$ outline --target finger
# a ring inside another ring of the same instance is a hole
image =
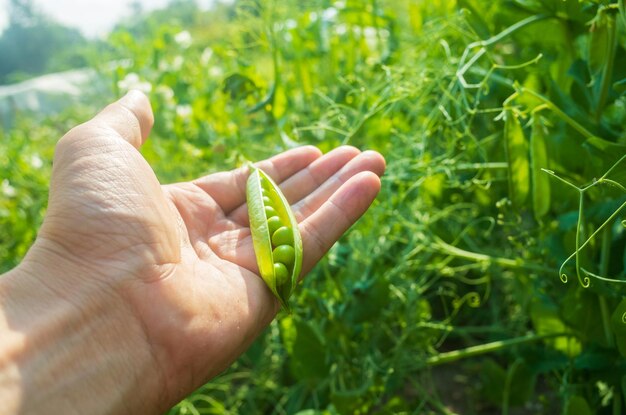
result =
[[[249,173],[248,166],[228,172],[222,172],[213,174],[194,180],[193,183],[202,189],[218,203],[225,214],[229,214],[232,210],[245,203],[245,195],[246,183]],[[306,167],[322,155],[321,151],[313,146],[303,146],[286,151],[271,158],[254,164],[267,173],[275,180],[280,182]]]
[[[120,137],[132,144],[135,148],[139,148],[146,140],[154,122],[154,118],[149,100],[142,92],[135,90],[131,90],[122,98],[106,107],[90,121],[87,124],[94,127],[98,127],[112,130]]]
[[[345,183],[352,177],[362,172],[369,171],[380,177],[384,173],[385,167],[385,160],[379,153],[372,151],[366,151],[351,160],[339,171],[318,187],[311,186],[311,183],[300,184],[295,181],[291,183],[291,187],[302,189],[302,193],[308,195],[293,206],[293,210],[299,223],[304,220],[316,211]]]
[[[290,177],[284,181],[278,183],[288,201],[292,204],[304,197],[324,183],[331,177],[344,167],[348,163],[360,154],[360,150],[354,147],[348,146],[343,146],[333,150],[314,161],[308,166]],[[232,212],[230,219],[243,226],[247,225],[248,218],[247,213],[247,205],[242,205]]]
[[[294,204],[306,196],[313,190],[317,188],[343,167],[351,160],[360,155],[360,150],[351,146],[342,146],[332,150],[302,170],[280,184],[281,189],[290,204]]]
[[[303,243],[303,266],[301,275],[305,275],[321,258],[348,228],[361,217],[373,201],[380,189],[380,178],[372,172],[361,172],[351,178],[344,184],[313,214],[299,225]],[[226,261],[236,263],[254,273],[258,274],[258,268],[254,254],[252,240],[249,228],[238,228],[215,235],[207,240],[211,252]]]
[[[299,228],[302,236],[303,244],[303,267],[302,275],[306,274],[321,258],[330,248],[363,214],[374,200],[380,189],[380,178],[372,172],[362,172],[350,178],[316,211],[300,224]]]

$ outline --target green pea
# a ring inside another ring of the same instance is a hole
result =
[[[273,250],[273,259],[275,263],[280,262],[290,267],[294,264],[295,255],[295,251],[293,247],[289,245],[280,245]]]
[[[270,218],[274,216],[277,216],[277,212],[276,211],[273,207],[266,205],[265,205],[264,209],[267,218]]]
[[[294,241],[293,236],[293,232],[289,227],[283,226],[278,229],[272,234],[272,243],[274,246],[285,245],[292,245]]]
[[[266,206],[266,207],[272,204],[272,203],[271,199],[267,196],[263,196],[262,198],[264,206]]]
[[[274,264],[274,270],[276,281],[276,283],[277,287],[281,287],[289,282],[289,273],[287,267],[282,263],[279,262]]]
[[[279,228],[283,225],[279,217],[277,216],[272,216],[267,219],[267,223],[269,230],[270,235],[271,235]]]

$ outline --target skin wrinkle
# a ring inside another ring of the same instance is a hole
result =
[[[130,303],[130,311],[140,327],[140,332],[143,337],[145,344],[149,344],[148,351],[156,369],[157,375],[165,386],[167,391],[169,388],[170,380],[165,374],[165,370],[158,356],[159,352],[158,348],[163,347],[152,339],[150,335],[144,319],[142,317],[134,302],[126,300],[129,305]],[[161,281],[166,279],[174,273],[174,267],[171,267],[171,272],[159,279]],[[153,281],[142,279],[141,282],[149,284],[158,280]],[[160,353],[167,355],[167,354],[164,350]],[[120,295],[125,296],[124,290]],[[162,406],[162,404],[157,406]]]
[[[304,235],[308,235],[314,244],[316,248],[315,252],[323,253],[327,251],[324,248],[323,242],[320,237],[320,235],[315,232],[310,230],[310,222],[305,221],[300,224],[299,229],[303,236],[303,240],[305,239]],[[302,271],[301,275],[305,274],[311,268],[308,258],[312,256],[310,249],[303,249],[303,262]],[[313,255],[314,258],[318,255]]]
[[[130,218],[138,215],[134,210],[143,209],[153,210],[152,206],[139,205],[135,202],[128,202],[120,198],[116,198],[102,197],[103,193],[99,191],[83,192],[79,195],[69,195],[61,204],[61,206],[74,205],[74,209],[63,209],[53,214],[57,215],[61,215],[65,214],[73,216],[80,208],[91,216],[100,216],[104,213],[112,213],[116,215],[113,219],[122,215],[122,221],[125,216]],[[143,195],[140,193],[133,195],[126,192],[126,198],[138,198]],[[56,205],[56,197],[53,196],[52,203]],[[132,208],[130,212],[126,209],[124,207]],[[98,217],[98,221],[103,218]]]
[[[313,167],[310,166],[305,169],[306,174],[311,178],[311,179],[315,188],[317,188],[322,185],[322,184],[325,180],[323,181],[314,174],[313,173]],[[298,200],[293,200],[293,204],[294,203],[300,202],[298,201],[303,199],[301,198]]]
[[[242,226],[239,224],[226,217],[224,217],[215,222],[212,230],[208,232],[206,236],[202,241],[205,242],[209,239],[215,236],[219,236],[219,234],[224,232],[236,230],[240,229]],[[247,222],[245,226],[246,228],[250,225]]]
[[[37,332],[39,336],[30,338],[30,349],[36,352],[40,348],[39,344],[47,344],[46,338],[56,338],[55,333],[63,332],[66,340],[60,345],[52,344],[54,360],[47,361],[53,364],[53,368],[57,370],[57,375],[61,375],[68,366],[80,365],[80,361],[74,361],[73,356],[70,352],[74,347],[82,345],[82,339],[91,336],[91,326],[82,326],[80,323],[84,315],[90,315],[90,309],[98,311],[101,307],[102,301],[92,301],[96,298],[93,298],[81,304],[90,308],[79,308],[80,312],[76,313],[71,310],[76,310],[75,305],[67,303],[65,307],[59,308],[58,302],[53,310],[54,314],[50,314],[48,320],[43,324],[30,328],[30,332]],[[54,376],[57,380],[54,387],[63,390],[63,381],[67,383],[76,381],[74,379],[61,376]],[[97,349],[88,349],[93,352],[100,348],[100,344],[96,342],[91,345]],[[100,352],[96,352],[93,356],[108,356]],[[36,354],[37,359],[45,359],[43,355]],[[72,328],[71,332],[67,330],[68,326]],[[89,369],[89,365],[81,370]],[[87,363],[91,360],[87,358]],[[80,293],[77,295],[85,295]]]
[[[162,362],[166,362],[171,361],[177,357],[171,355],[167,352],[167,348],[148,335],[148,330],[144,327],[144,331],[148,339],[148,344],[152,345],[151,347],[157,346],[151,350],[151,354],[159,364],[163,378],[164,386],[166,393],[164,396],[168,396],[168,398],[164,398],[164,402],[171,400],[171,396],[177,396],[178,393],[172,385],[173,377],[166,374],[166,370],[163,366]],[[186,325],[180,323],[189,319],[190,318],[180,315],[170,322],[164,321],[161,323],[166,323],[170,326],[175,327],[182,328]],[[167,277],[153,281],[149,281],[149,284],[156,283],[163,284],[170,278],[174,278],[176,269],[172,266],[172,272]],[[146,318],[140,310],[136,309],[136,314],[142,322],[145,317]],[[142,288],[138,286],[137,291],[142,292]],[[131,297],[131,304],[133,301]]]
[[[128,245],[132,246],[132,250],[136,252],[141,251],[141,247],[147,245],[142,237],[138,236],[138,231],[133,234],[138,238],[134,242],[130,234],[117,233],[109,231],[107,234],[101,233],[96,240],[88,233],[82,233],[79,231],[73,231],[72,239],[67,242],[63,236],[65,229],[58,229],[55,233],[54,229],[47,228],[45,232],[41,232],[42,236],[61,247],[73,257],[80,258],[84,257],[84,254],[97,252],[100,260],[113,258],[117,252],[128,253],[128,246],[118,246],[118,244],[112,243],[117,241],[118,237]],[[71,243],[79,240],[84,242],[78,245],[79,248]],[[129,255],[122,256],[127,260]]]
[[[84,203],[93,206],[94,204],[99,207],[99,211],[108,210],[107,206],[111,206],[111,210],[115,211],[117,216],[117,212],[134,212],[129,215],[128,219],[117,217],[116,219],[125,222],[133,228],[136,222],[131,219],[137,215],[146,217],[146,213],[142,215],[139,211],[146,211],[150,217],[153,212],[158,214],[158,210],[155,211],[154,207],[149,205],[142,206],[137,204],[134,200],[139,199],[145,199],[142,197],[128,197],[129,191],[124,191],[124,197],[119,196],[114,200],[103,199],[97,192],[90,195],[86,199],[79,202],[80,204]],[[148,224],[148,228],[142,227],[135,227],[135,233],[139,235],[145,235],[147,230],[150,234],[150,228],[155,228],[161,225],[154,225]],[[158,239],[159,232],[156,232],[153,237],[149,237],[148,239]],[[100,202],[93,203],[88,200],[92,198]],[[140,193],[135,196],[144,196]],[[124,209],[124,207],[130,207],[130,209]],[[141,237],[137,239],[141,242]],[[110,230],[106,231],[111,234]],[[111,225],[115,225],[114,221]],[[108,226],[103,228],[108,228]]]
[[[130,136],[132,136],[130,142],[135,148],[139,148],[143,141],[143,130],[141,124],[139,120],[142,119],[136,113],[134,109],[127,106],[122,103],[117,103],[121,109],[126,110],[127,120],[131,122],[128,124],[136,124],[126,126],[131,132]],[[125,133],[119,133],[120,136],[124,137],[129,138],[129,134]],[[113,131],[118,132],[118,129]]]
[[[99,271],[99,264],[92,264],[87,261],[84,261],[81,256],[76,256],[69,250],[70,248],[53,240],[47,238],[40,233],[35,243],[25,258],[23,262],[38,264],[44,269],[48,266],[48,261],[53,261],[50,263],[57,264],[59,259],[68,258],[72,258],[79,261],[77,265],[81,268],[85,268],[89,275],[101,275]],[[45,256],[42,258],[37,256],[38,253],[40,256],[42,251]],[[40,276],[32,274],[32,278],[40,278]],[[51,258],[46,258],[46,254],[51,255]],[[33,254],[30,253],[32,250]]]
[[[318,186],[318,190],[300,201],[294,207],[294,209],[298,222],[303,221],[314,213],[318,209],[321,204],[319,203],[312,203],[320,200],[319,194],[326,194],[330,191],[333,192],[335,188],[338,188],[345,183],[341,178],[335,175],[325,181],[322,186]]]
[[[131,91],[132,96],[128,97],[134,100],[132,107],[121,100],[115,103],[128,111],[134,119],[132,122],[136,121],[139,128],[140,143],[141,145],[148,134],[154,122],[154,117],[152,111],[151,111],[149,102],[146,96],[136,91]]]
[[[171,215],[175,218],[176,222],[176,229],[177,237],[181,243],[185,246],[192,246],[190,238],[187,227],[181,213],[176,204],[175,195],[168,191],[167,196],[168,207]]]
[[[264,326],[273,318],[278,310],[278,302],[270,294],[259,276],[254,274],[246,274],[240,273],[236,277],[231,270],[225,270],[224,276],[227,273],[232,274],[232,278],[227,278],[223,281],[228,285],[228,289],[234,293],[249,292],[247,288],[250,284],[257,285],[261,285],[264,289],[264,294],[272,299],[272,306],[269,310],[265,308],[270,313],[259,313],[251,314],[251,310],[259,308],[255,304],[259,299],[249,295],[245,295],[245,301],[237,301],[235,309],[229,307],[230,312],[225,315],[227,316],[232,315],[240,317],[231,322],[227,329],[230,330],[233,328],[240,332],[244,322],[253,316],[254,321],[248,324],[248,328],[244,333],[244,339],[243,346],[236,348],[229,348],[225,343],[222,348],[221,343],[216,344],[218,349],[227,350],[231,351],[227,360],[227,364],[215,366],[212,362],[207,362],[211,368],[210,373],[218,373],[224,370],[230,362],[234,361],[237,356],[245,351],[253,339],[257,337],[261,330],[254,328],[260,325]],[[223,325],[222,321],[227,321],[230,319],[217,317],[211,321],[217,321],[219,326]],[[233,294],[232,298],[240,298]],[[205,383],[208,378],[203,378]]]
[[[98,291],[108,299],[113,297],[111,294],[108,284],[89,284],[89,280],[95,282],[99,280],[95,279],[85,279],[80,281],[81,285],[77,286],[75,285],[72,290],[70,295],[67,294],[68,290],[65,289],[68,287],[56,287],[46,278],[42,278],[38,276],[37,278],[40,283],[40,286],[46,287],[57,299],[61,299],[74,307],[75,309],[80,310],[81,306],[80,300],[83,298],[89,298],[88,293],[93,292],[94,288],[92,287],[96,287]],[[82,285],[87,284],[87,287]]]
[[[220,207],[226,216],[230,216],[234,210],[243,206],[245,201],[245,184],[249,173],[247,167],[242,167],[229,172],[222,172],[209,175],[192,181],[212,198]],[[302,146],[288,151],[261,162],[256,165],[265,170],[272,160],[279,171],[285,170],[285,177],[290,177],[296,174],[308,165],[322,156],[320,150],[312,146]],[[232,187],[236,187],[239,191],[233,192]],[[282,166],[286,159],[289,165]],[[231,193],[227,198],[222,195]]]
[[[168,191],[168,198],[173,207],[173,210],[177,213],[176,216],[180,235],[185,235],[184,242],[193,248],[199,258],[201,259],[200,250],[197,246],[201,240],[199,234],[201,231],[195,232],[199,235],[192,235],[190,232],[191,227],[187,225],[195,215],[189,215],[192,217],[187,220],[184,218],[188,213],[184,206],[179,203],[179,196],[176,192]],[[191,189],[189,190],[194,196],[198,194]],[[206,221],[207,225],[208,228],[209,221]],[[207,246],[206,242],[205,244],[200,246]],[[206,193],[202,192],[203,196]]]
[[[361,154],[360,150],[354,147],[348,146],[335,149],[328,154],[334,158],[328,161],[322,160],[317,160],[305,168],[302,172],[312,178],[313,185],[295,187],[299,194],[297,196],[292,194],[290,187],[291,181],[298,182],[302,180],[295,175],[289,178],[285,183],[281,183],[281,187],[291,204],[295,204],[310,195],[310,192],[306,190],[311,188],[316,189],[332,176],[328,175],[327,171],[335,171],[334,175],[336,172],[335,166],[339,161],[342,166],[348,163]],[[349,157],[345,161],[343,157]],[[329,166],[326,164],[332,164]],[[303,189],[306,191],[302,192]]]
[[[346,212],[331,198],[332,199],[329,199],[327,203],[335,208],[337,212],[340,216],[343,221],[342,225],[340,226],[341,230],[349,227],[351,222],[347,216]]]
[[[232,252],[237,252],[244,246],[243,241],[247,239],[249,245],[247,248],[252,249],[250,228],[246,229],[241,229],[227,232],[228,238],[223,235],[219,235],[220,238],[210,238],[208,241],[209,247],[220,260],[228,262],[236,262],[236,255],[233,257],[227,253]],[[248,265],[247,263],[242,265],[248,271],[256,273],[258,272],[258,268],[256,264],[256,260],[246,262],[253,262],[255,266]]]
[[[177,268],[180,264],[180,262],[171,262],[173,263],[153,264],[147,266],[142,269],[143,273],[147,272],[150,277],[143,275],[140,279],[141,282],[149,284],[161,282],[170,278],[174,277]],[[149,271],[143,271],[146,267]]]
[[[249,169],[247,168],[246,167],[245,174],[245,180],[235,180],[235,183],[237,187],[239,195],[240,194],[245,195],[246,193],[246,186],[245,184],[249,173]],[[228,214],[228,211],[223,213]],[[244,173],[239,174],[243,176]]]
[[[107,262],[107,269],[109,272],[114,271],[125,274],[129,273],[132,275],[141,275],[145,273],[146,265],[142,265],[141,263],[137,263],[134,267],[128,267],[129,263],[126,259],[125,261]],[[49,250],[54,255],[58,257],[75,257],[80,259],[84,256],[78,255],[63,253],[63,250],[57,252],[57,251],[50,250],[50,245],[55,246],[63,246],[56,243],[56,241],[51,241],[45,247],[41,247],[41,244],[37,245],[44,249]],[[93,264],[82,261],[82,267],[88,267],[92,275],[101,275],[97,270],[101,268],[101,264],[97,263]],[[165,263],[161,264],[156,264],[153,266],[155,269],[166,268],[170,265],[176,265],[176,263]],[[102,256],[100,259],[102,262],[115,258],[114,252],[109,254],[110,258]],[[101,276],[95,280],[112,281],[107,276]],[[152,275],[156,272],[153,270],[148,274]],[[116,267],[116,263],[120,263],[119,267]]]
[[[177,327],[187,327],[187,330],[197,331],[196,326],[201,329],[202,324],[198,325],[193,322],[198,320],[199,316],[195,314],[191,314],[187,316],[183,315],[177,317],[176,320],[171,323]],[[211,308],[208,310],[213,317],[209,320],[213,321],[223,318],[218,315],[222,311],[218,308]],[[188,298],[188,302],[191,301],[191,303],[195,302],[192,297]],[[189,324],[184,324],[183,321],[189,321]],[[198,263],[199,262],[194,262],[194,268]],[[222,291],[226,287],[222,286]],[[188,295],[193,293],[191,291]],[[215,275],[214,271],[212,275]],[[209,340],[207,337],[207,341]]]
[[[170,199],[174,205],[187,229],[191,228],[186,225],[192,223],[193,219],[200,215],[203,207],[211,203],[205,203],[206,192],[200,193],[196,192],[197,186],[193,186],[196,188],[188,188],[185,184],[180,191],[183,192],[187,192],[187,194],[193,196],[189,199],[196,200],[202,203],[202,205],[194,206],[195,211],[192,211],[182,203],[179,202],[182,195],[177,192],[167,192]],[[211,206],[210,213],[212,214],[208,214],[209,220],[205,221],[205,228],[197,230],[195,235],[192,235],[188,229],[187,234],[190,241],[197,239],[199,235],[206,234],[209,227],[210,223],[216,222],[215,216],[222,216],[219,208]]]
[[[117,132],[107,127],[100,125],[91,126],[83,124],[73,129],[60,139],[55,150],[55,158],[58,165],[62,165],[67,164],[69,167],[89,156],[96,156],[109,153],[113,145],[126,153],[129,145],[122,140],[117,139]],[[69,159],[66,163],[65,158]],[[133,145],[129,146],[134,149]]]

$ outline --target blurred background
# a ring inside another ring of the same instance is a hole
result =
[[[324,0],[140,1],[0,0],[0,273],[16,266],[32,243],[45,211],[54,144],[63,134],[133,87],[149,94],[157,120],[149,141],[140,149],[163,183],[181,181],[263,158],[298,145],[313,144],[325,151],[342,144],[380,151],[389,162],[380,196],[365,216],[330,251],[294,294],[294,314],[280,316],[232,367],[171,409],[170,414],[565,414],[623,414],[626,410],[626,166],[626,8],[623,0]]]

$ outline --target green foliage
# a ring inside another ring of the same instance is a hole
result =
[[[11,130],[5,131],[0,127],[0,273],[5,272],[17,265],[35,239],[37,231],[43,219],[47,202],[49,178],[51,170],[54,145],[60,136],[83,120],[85,115],[79,108],[41,122],[36,122],[30,117],[19,117]]]
[[[626,30],[621,2],[568,0],[430,1],[241,1],[199,12],[185,0],[114,30],[95,64],[116,96],[133,86],[149,91],[157,120],[151,137],[142,150],[163,182],[186,180],[209,171],[232,168],[296,145],[313,144],[326,151],[342,143],[381,151],[389,163],[379,198],[361,221],[334,247],[293,296],[294,314],[281,316],[231,368],[172,409],[171,414],[250,413],[303,414],[482,413],[618,413],[626,404],[625,325],[626,237],[624,210],[626,198]],[[25,252],[42,217],[49,169],[33,169],[21,161],[36,151],[49,164],[54,139],[63,130],[25,122],[2,136],[2,173],[15,193],[0,199],[2,270],[12,267]]]
[[[57,71],[85,66],[86,62],[86,51],[88,43],[77,30],[65,27],[51,20],[37,11],[30,0],[11,0],[9,25],[4,31],[0,37],[0,85],[52,71]]]

